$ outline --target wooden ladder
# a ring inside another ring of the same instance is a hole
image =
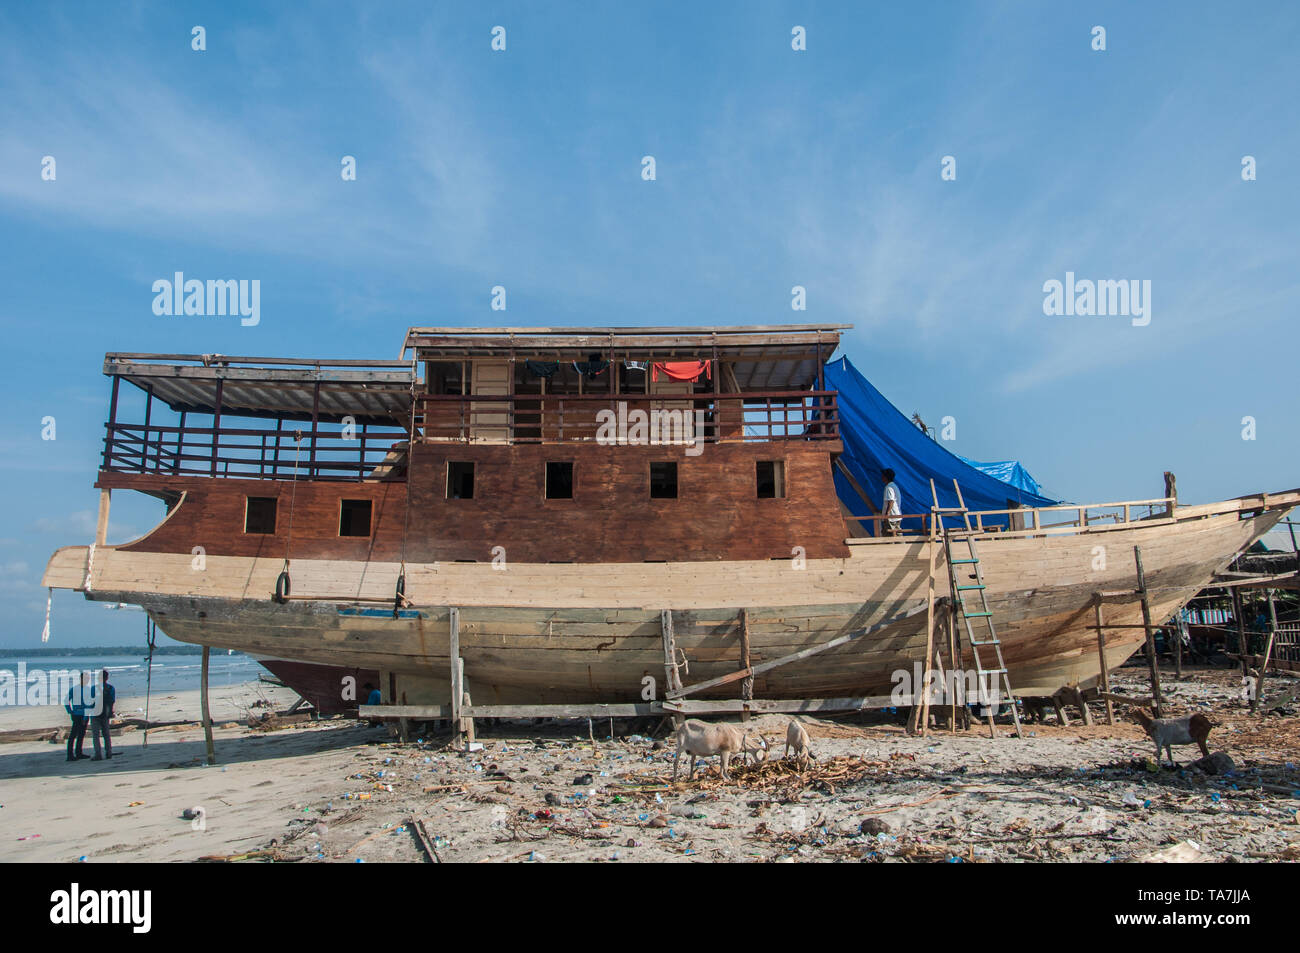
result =
[[[1009,702],[1017,738],[1023,738],[1017,700],[1011,688],[1000,642],[986,596],[987,588],[983,578],[975,541],[976,529],[972,527],[958,483],[953,479],[959,506],[940,512],[961,515],[963,528],[943,528],[943,538],[954,612],[961,621],[971,648],[977,674],[978,697],[985,703],[990,701],[994,693],[994,686],[1000,682],[1003,697]],[[960,584],[956,567],[960,565],[972,567],[973,573],[963,575],[974,580],[974,584]],[[990,736],[995,737],[994,716],[998,705],[986,704]],[[981,658],[981,649],[992,649],[994,666],[986,668]],[[967,555],[963,558],[954,557],[953,548],[963,542],[967,545]],[[967,600],[979,599],[975,607],[968,607]]]

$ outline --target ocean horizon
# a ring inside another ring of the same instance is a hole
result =
[[[38,676],[46,680],[53,673],[109,670],[109,682],[114,686],[118,698],[143,696],[148,688],[154,696],[200,688],[201,655],[154,655],[151,682],[147,654],[142,651],[137,656],[101,654],[33,655],[29,658],[15,657],[0,659],[0,687],[14,684],[21,672],[29,681]],[[210,655],[209,678],[210,689],[253,681],[266,672],[252,657],[243,653],[214,650]],[[17,703],[0,699],[1,704],[21,708],[26,692],[16,692]],[[13,692],[0,693],[1,699]]]

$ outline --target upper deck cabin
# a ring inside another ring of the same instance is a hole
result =
[[[410,445],[557,445],[581,443],[657,446],[812,441],[833,452],[839,438],[836,394],[826,389],[823,370],[847,324],[685,328],[412,328],[407,332],[400,361],[303,360],[205,355],[109,353],[103,367],[113,386],[101,468],[107,472],[286,480],[405,481]],[[128,408],[121,381],[134,385],[135,409]]]

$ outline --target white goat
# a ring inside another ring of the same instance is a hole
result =
[[[816,757],[811,748],[810,739],[805,727],[798,721],[792,719],[788,726],[786,736],[786,745],[783,757],[788,757],[793,749],[797,761],[802,764]]]
[[[761,737],[729,724],[710,724],[699,720],[691,719],[684,722],[676,731],[676,749],[673,768],[673,780],[677,779],[680,757],[684,752],[690,755],[690,770],[689,779],[693,781],[697,757],[720,756],[722,778],[728,779],[728,769],[732,756],[739,753],[743,756],[753,755],[757,761],[760,752],[766,754],[766,741]]]

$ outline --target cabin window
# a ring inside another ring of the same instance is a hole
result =
[[[677,463],[671,462],[650,462],[650,498],[655,499],[663,499],[678,498]]]
[[[447,499],[474,499],[474,462],[449,462],[447,474]]]
[[[550,499],[573,499],[573,474],[574,464],[570,462],[547,462],[545,466],[545,498]]]
[[[784,461],[756,461],[757,493],[758,498],[785,498]]]
[[[276,528],[277,498],[247,497],[244,532],[250,534],[274,534]]]
[[[372,500],[349,500],[345,499],[341,501],[339,527],[339,537],[369,537],[371,528]]]

